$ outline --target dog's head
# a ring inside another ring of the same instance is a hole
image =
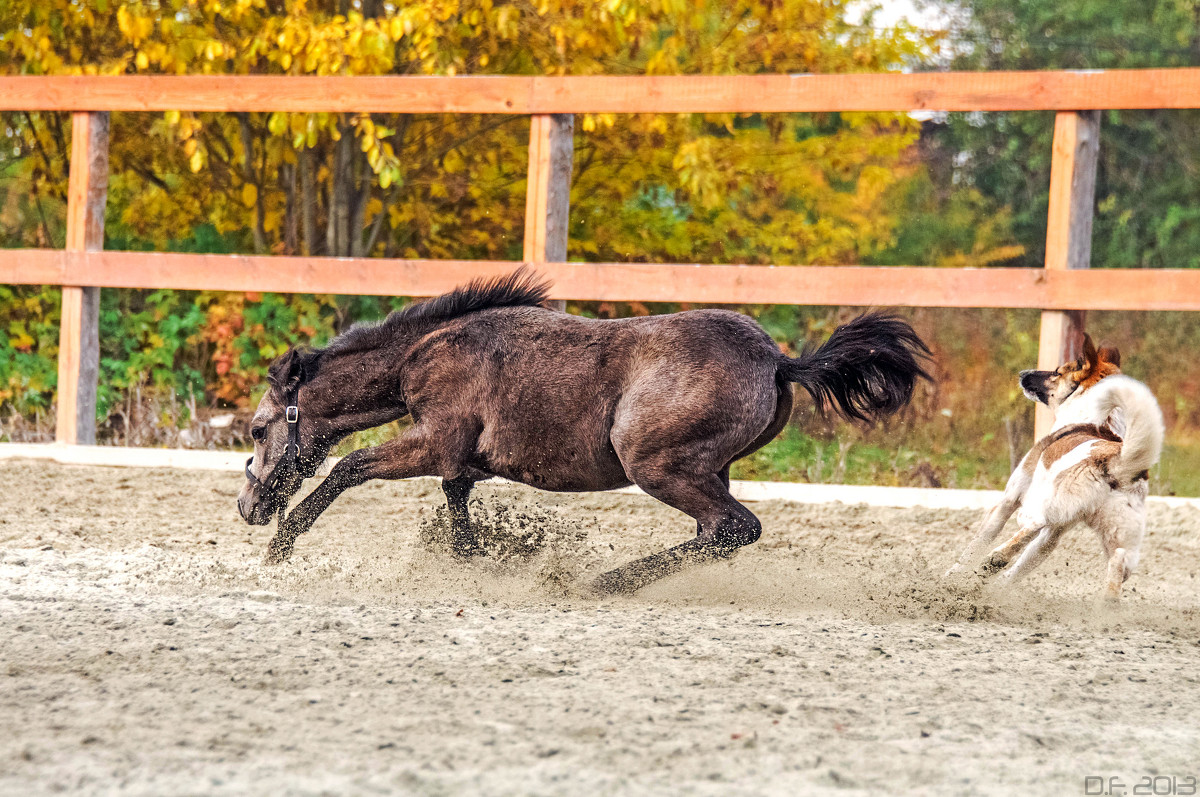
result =
[[[1081,356],[1064,364],[1054,371],[1044,371],[1028,370],[1020,372],[1019,383],[1025,395],[1032,400],[1038,401],[1055,410],[1071,397],[1084,392],[1105,377],[1120,373],[1120,353],[1116,348],[1108,347],[1095,348],[1089,335],[1084,335]]]

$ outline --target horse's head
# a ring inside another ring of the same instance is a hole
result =
[[[315,439],[313,418],[307,417],[300,396],[302,386],[315,374],[316,356],[309,352],[290,350],[269,366],[268,379],[271,387],[261,399],[251,423],[251,435],[254,441],[254,455],[247,463],[245,472],[247,479],[238,496],[238,512],[249,524],[262,525],[269,523],[275,512],[283,510],[306,478],[314,474],[326,452],[319,449]]]

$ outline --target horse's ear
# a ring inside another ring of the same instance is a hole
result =
[[[305,383],[314,377],[317,370],[318,356],[317,352],[305,351],[290,347],[287,352],[278,358],[268,367],[268,380],[272,385],[285,390]]]
[[[292,371],[289,375],[291,379],[296,380],[298,384],[304,384],[310,381],[316,376],[319,360],[319,352],[310,350],[295,350],[295,363]]]
[[[286,386],[295,356],[295,350],[290,348],[287,352],[272,361],[268,368],[267,378],[269,383],[277,388],[282,388]]]

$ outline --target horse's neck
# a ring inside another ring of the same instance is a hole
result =
[[[402,417],[408,412],[396,398],[397,390],[393,379],[379,377],[379,366],[368,362],[370,353],[361,352],[342,356],[323,364],[317,375],[307,386],[309,412],[323,420],[330,433],[340,436],[381,425]]]

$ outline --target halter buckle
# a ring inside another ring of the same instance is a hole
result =
[[[298,422],[298,406],[292,405],[286,407],[286,421],[290,424],[294,424]]]

